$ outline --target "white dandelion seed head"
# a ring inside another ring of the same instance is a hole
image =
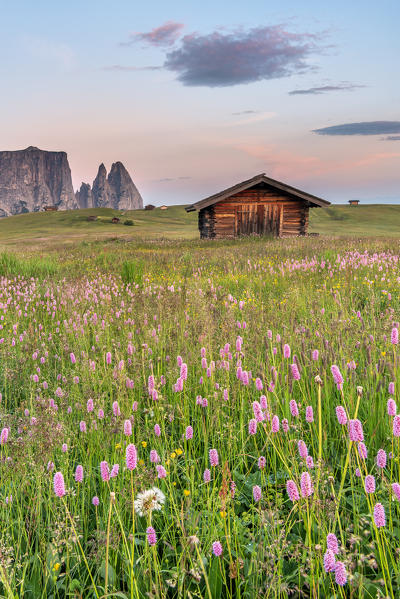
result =
[[[140,517],[146,516],[153,511],[157,511],[161,510],[163,505],[165,501],[165,496],[159,488],[153,487],[150,489],[142,492],[138,494],[134,502],[135,511]]]

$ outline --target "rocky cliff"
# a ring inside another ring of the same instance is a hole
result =
[[[5,216],[27,212],[33,212],[41,210],[45,206],[54,205],[61,209],[73,209],[78,207],[72,184],[71,173],[66,153],[46,151],[31,146],[24,150],[16,151],[0,151],[0,216]]]
[[[77,199],[82,207],[108,207],[119,210],[134,210],[143,208],[143,201],[141,196],[124,165],[120,162],[115,162],[112,166],[107,178],[107,172],[104,163],[100,165],[91,190],[89,185],[83,183],[79,192],[77,192]],[[91,201],[91,205],[84,206],[82,203],[83,197],[85,201]]]
[[[143,208],[143,200],[126,169],[121,162],[113,163],[108,178],[105,166],[101,164],[92,187],[87,183],[83,183],[75,195],[73,188],[70,169],[66,153],[46,151],[30,146],[24,150],[14,151],[0,151],[0,217],[43,210],[47,206],[55,206],[61,210],[81,208],[108,207],[119,210],[131,210]]]
[[[94,206],[93,201],[93,196],[90,184],[82,182],[80,189],[76,193],[76,198],[79,208],[91,208]]]

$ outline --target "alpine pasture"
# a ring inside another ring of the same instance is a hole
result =
[[[316,237],[273,240],[253,238],[222,242],[199,242],[194,217],[187,226],[176,217],[177,209],[138,215],[134,227],[82,220],[76,227],[57,222],[71,215],[55,214],[25,215],[0,222],[0,385],[0,591],[2,597],[179,598],[398,597],[400,592],[399,552],[400,542],[400,418],[398,404],[400,245],[394,234],[394,216],[381,237],[355,237],[358,215],[373,208],[334,207],[316,214],[310,230],[325,232],[329,218],[346,237]],[[165,235],[158,220],[177,218]],[[154,219],[147,233],[139,218]]]

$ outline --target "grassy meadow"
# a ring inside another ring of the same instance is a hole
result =
[[[152,211],[141,210],[122,212],[106,208],[40,213],[31,213],[0,219],[0,247],[7,247],[15,249],[47,249],[59,246],[74,246],[83,242],[108,241],[117,239],[136,241],[141,239],[198,240],[197,212],[186,213],[183,206],[171,206],[166,210],[156,209]],[[354,207],[343,205],[334,205],[327,208],[310,210],[310,232],[331,236],[365,236],[398,237],[400,229],[400,205],[365,205]],[[117,225],[111,222],[113,217],[121,218]],[[96,216],[98,220],[88,221],[88,216]],[[133,226],[123,225],[128,220],[133,221]]]
[[[196,218],[177,207],[165,212],[134,213],[134,227],[109,224],[110,211],[99,212],[103,219],[89,223],[84,213],[31,214],[0,220],[0,457],[0,596],[7,598],[204,598],[208,599],[305,598],[392,598],[400,596],[400,443],[398,334],[400,299],[400,243],[388,230],[394,231],[400,208],[395,207],[383,237],[379,237],[379,216],[365,228],[371,237],[358,238],[359,215],[375,207],[330,209],[313,213],[312,227],[324,234],[330,222],[348,237],[317,237],[279,240],[247,239],[203,243],[197,240]]]

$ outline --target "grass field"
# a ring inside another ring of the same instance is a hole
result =
[[[33,213],[0,219],[0,245],[6,246],[41,247],[49,247],[59,244],[72,245],[82,241],[90,241],[114,238],[137,239],[198,239],[197,220],[197,212],[186,213],[183,206],[173,206],[165,211],[158,209],[147,211],[143,210],[128,212],[121,216],[120,212],[105,208],[53,213]],[[354,207],[337,205],[324,209],[315,209],[310,211],[310,232],[316,232],[324,235],[343,236],[399,236],[400,228],[400,205],[369,205]],[[110,222],[113,216],[120,216],[121,222],[117,224]],[[95,215],[99,218],[91,223],[87,221],[88,215]],[[125,226],[123,222],[129,219],[134,220],[134,226]]]
[[[397,598],[400,594],[400,453],[399,376],[400,245],[389,233],[378,237],[315,237],[277,240],[252,238],[206,243],[197,240],[196,215],[187,216],[179,206],[165,212],[134,213],[135,227],[110,224],[111,211],[99,211],[100,221],[87,223],[86,212],[24,215],[0,221],[0,239],[6,248],[0,254],[0,597],[48,598],[209,599]],[[377,207],[335,208],[320,214],[313,227],[343,229],[359,226],[361,215],[370,210],[369,235],[380,226]],[[394,233],[395,216],[388,220]],[[389,214],[398,208],[382,207]]]

